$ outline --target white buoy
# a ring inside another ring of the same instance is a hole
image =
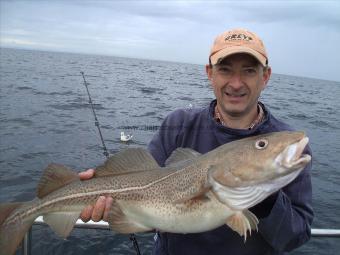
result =
[[[126,142],[132,139],[133,137],[133,135],[129,135],[127,134],[126,136],[124,132],[121,132],[121,138],[120,136],[121,141]]]

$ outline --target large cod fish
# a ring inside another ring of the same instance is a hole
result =
[[[264,135],[251,137],[225,144],[203,155],[189,148],[177,148],[166,162],[166,167],[160,167],[153,158],[145,149],[131,148],[113,155],[102,165],[96,168],[95,178],[84,181],[79,180],[78,174],[61,165],[51,164],[47,167],[37,187],[37,198],[29,202],[0,204],[0,255],[7,255],[15,252],[27,231],[38,216],[42,215],[44,220],[57,233],[66,239],[84,207],[95,202],[100,195],[111,196],[114,200],[108,219],[111,230],[121,233],[129,233],[155,230],[179,233],[191,233],[208,231],[225,224],[246,238],[248,232],[257,228],[258,218],[247,209],[252,207],[296,178],[304,167],[311,161],[311,155],[302,154],[309,140],[303,132],[277,132]]]

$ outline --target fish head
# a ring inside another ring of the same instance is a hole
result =
[[[233,142],[222,146],[215,156],[219,159],[214,162],[208,174],[208,181],[217,197],[221,202],[236,210],[243,210],[251,207],[262,201],[267,197],[293,181],[311,160],[310,154],[303,154],[308,143],[308,139],[303,132],[286,132],[278,132],[257,136],[251,137]]]
[[[222,146],[217,155],[218,160],[215,161],[214,170],[210,173],[214,180],[222,185],[231,187],[240,186],[247,186],[279,178],[303,169],[311,160],[311,156],[303,153],[309,140],[306,136],[304,132],[295,132],[285,131],[283,132],[276,132],[247,138],[235,141]]]

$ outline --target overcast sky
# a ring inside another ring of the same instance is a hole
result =
[[[43,0],[10,1],[0,0],[0,46],[4,47],[98,54],[165,60],[200,64],[204,64],[208,61],[209,50],[215,36],[228,29],[242,27],[254,31],[264,40],[269,56],[269,61],[274,73],[286,74],[340,81],[340,1],[201,1],[167,1],[163,0],[157,1],[107,1],[71,0],[67,1]]]

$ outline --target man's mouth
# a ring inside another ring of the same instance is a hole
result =
[[[230,97],[243,97],[247,94],[245,93],[231,93],[225,92],[226,95]]]

